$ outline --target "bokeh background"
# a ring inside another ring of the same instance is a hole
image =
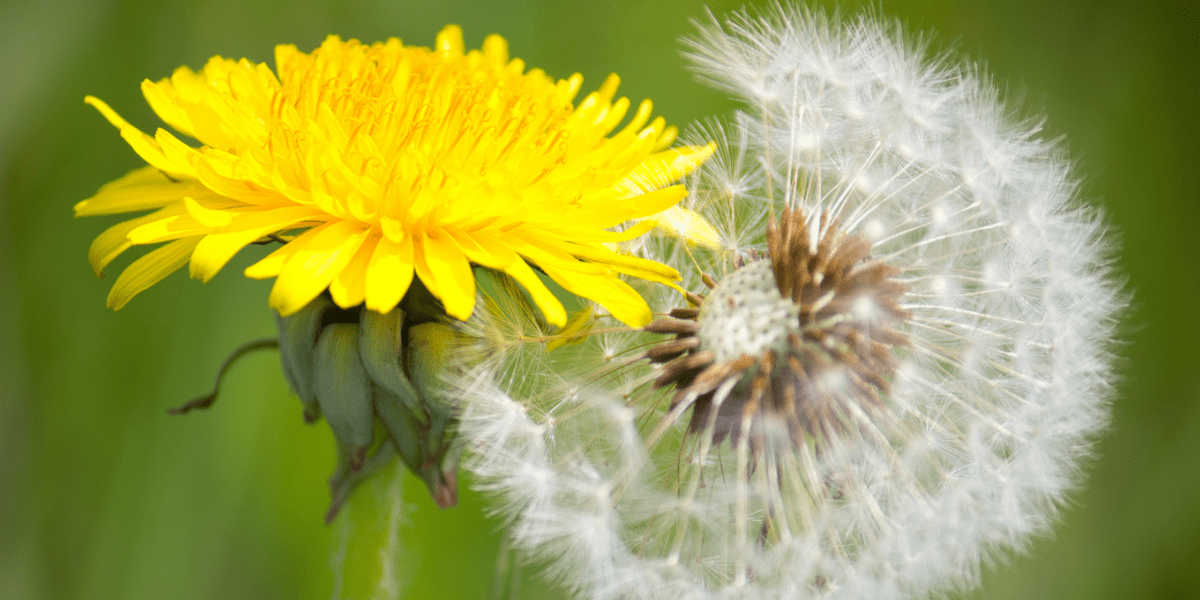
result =
[[[243,341],[274,332],[265,300],[271,282],[249,281],[238,274],[262,252],[245,252],[207,286],[176,273],[116,314],[103,306],[111,278],[97,281],[84,258],[91,239],[120,217],[73,220],[71,206],[141,162],[104,120],[81,100],[87,93],[99,96],[144,130],[160,125],[140,96],[139,81],[164,77],[180,64],[199,67],[214,54],[269,62],[277,42],[312,49],[330,32],[371,42],[397,35],[410,44],[429,45],[444,23],[462,24],[470,48],[495,31],[506,37],[514,54],[560,78],[579,70],[590,90],[613,70],[623,76],[622,93],[636,101],[649,96],[659,113],[678,125],[735,108],[722,94],[698,84],[684,67],[678,40],[707,9],[696,0],[618,2],[525,0],[503,3],[461,0],[347,0],[11,1],[0,2],[0,599],[325,598],[334,595],[338,528],[321,524],[334,448],[326,426],[306,427],[271,352],[249,357],[229,374],[219,404],[207,412],[172,418],[164,410],[208,390],[224,355]],[[1124,244],[1121,267],[1137,297],[1123,328],[1123,374],[1111,428],[1098,442],[1086,479],[1053,532],[1004,564],[985,569],[982,588],[966,598],[1200,598],[1200,284],[1199,103],[1200,7],[1194,2],[1097,4],[1089,1],[1007,0],[956,3],[889,0],[880,9],[914,29],[936,30],[935,47],[953,46],[986,65],[1024,114],[1045,113],[1047,135],[1062,137],[1078,165],[1086,201],[1103,207]],[[465,490],[458,508],[440,512],[411,475],[402,481],[405,509],[398,562],[402,598],[488,598],[496,571],[500,524],[485,517],[484,498]],[[520,598],[560,598],[525,569]],[[719,15],[739,4],[721,0],[708,4]]]

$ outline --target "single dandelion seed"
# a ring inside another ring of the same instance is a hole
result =
[[[427,484],[435,501],[444,508],[457,502],[454,414],[437,379],[459,344],[453,324],[476,312],[476,270],[493,270],[518,283],[513,294],[528,294],[547,323],[565,327],[568,315],[549,283],[596,302],[622,323],[640,327],[652,320],[649,306],[622,275],[671,285],[680,277],[673,267],[628,254],[619,246],[655,228],[699,246],[715,244],[714,235],[677,204],[688,192],[676,182],[712,154],[712,144],[671,147],[677,133],[643,101],[624,125],[631,103],[615,96],[619,81],[615,74],[576,104],[582,76],[557,81],[509,56],[506,40],[489,35],[480,50],[464,51],[461,29],[450,25],[440,32],[432,49],[402,45],[398,38],[370,45],[331,36],[310,54],[286,44],[276,47],[274,71],[264,64],[213,57],[198,73],[182,66],[166,79],[141,84],[146,99],[162,121],[201,144],[195,148],[164,129],[147,136],[97,98],[87,97],[149,165],[118,179],[74,207],[76,216],[153,211],[109,228],[93,242],[89,257],[97,274],[132,245],[164,244],[126,266],[107,297],[114,310],[187,263],[192,277],[208,281],[248,244],[279,244],[276,250],[244,271],[251,279],[276,278],[267,302],[278,314],[279,337],[240,348],[221,369],[222,376],[236,358],[254,349],[279,346],[286,378],[303,402],[306,421],[326,417],[338,440],[339,458],[331,486],[330,520],[358,483],[397,455]],[[208,407],[217,397],[217,390],[174,411]]]
[[[975,583],[982,564],[1046,531],[1078,475],[1078,464],[1107,417],[1115,320],[1127,301],[1113,275],[1102,217],[1078,203],[1069,165],[1054,145],[1038,138],[1037,123],[1015,122],[979,70],[944,56],[926,61],[927,46],[907,42],[899,28],[868,15],[844,21],[800,8],[777,7],[703,25],[690,48],[701,75],[744,99],[747,107],[727,125],[706,125],[697,137],[719,140],[717,153],[691,177],[685,206],[708,220],[725,248],[711,253],[664,239],[638,240],[638,252],[679,267],[687,297],[652,291],[647,296],[659,318],[635,332],[596,326],[585,340],[544,352],[555,333],[526,318],[530,309],[491,314],[475,334],[492,355],[461,388],[467,402],[461,428],[472,442],[468,464],[512,524],[513,545],[547,563],[549,576],[585,598],[918,598]]]

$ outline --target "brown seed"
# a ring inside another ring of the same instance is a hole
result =
[[[670,311],[669,316],[679,319],[687,319],[694,320],[698,317],[700,312],[698,308],[675,308]]]
[[[715,356],[712,351],[706,350],[683,356],[665,364],[661,373],[653,384],[653,388],[659,388],[671,383],[695,369],[713,362]]]
[[[645,356],[653,362],[665,362],[674,358],[686,351],[693,349],[699,346],[700,340],[694,336],[689,336],[677,340],[661,343],[653,347],[646,351]]]
[[[692,321],[668,318],[655,320],[643,327],[643,331],[654,333],[667,334],[694,334],[698,327],[696,323]]]

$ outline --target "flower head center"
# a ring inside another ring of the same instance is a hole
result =
[[[769,260],[758,260],[744,266],[723,279],[710,293],[701,306],[697,322],[701,349],[713,351],[716,362],[733,360],[745,355],[758,356],[769,350],[781,353],[786,351],[788,335],[800,333],[799,306],[780,294]]]
[[[674,385],[677,390],[672,406],[690,402],[693,408],[689,431],[711,436],[716,442],[748,436],[754,448],[782,447],[767,440],[781,435],[796,445],[813,438],[821,448],[865,424],[850,415],[884,414],[882,397],[889,389],[896,362],[894,349],[909,344],[906,336],[893,327],[908,318],[897,302],[907,287],[893,279],[899,270],[870,256],[871,245],[864,237],[844,234],[824,217],[814,222],[799,210],[787,210],[768,231],[769,259],[746,263],[715,285],[697,309],[675,311],[675,318],[654,323],[647,330],[676,334],[676,339],[662,343],[646,352],[651,361],[665,363],[656,386]]]
[[[568,150],[566,126],[573,109],[571,102],[579,82],[555,83],[539,71],[524,72],[521,61],[486,60],[478,54],[463,55],[390,43],[368,46],[353,42],[330,41],[311,54],[285,53],[278,59],[280,88],[271,96],[267,154],[261,157],[308,187],[326,188],[335,198],[364,197],[362,207],[347,203],[345,216],[376,223],[380,217],[397,217],[415,204],[437,205],[474,188],[476,195],[500,188],[524,189],[563,163]]]

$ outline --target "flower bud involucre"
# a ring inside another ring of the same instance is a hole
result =
[[[696,137],[718,140],[718,153],[692,177],[685,206],[713,223],[724,247],[715,253],[662,239],[642,240],[633,250],[679,268],[690,296],[650,289],[645,294],[658,319],[636,333],[599,324],[583,342],[542,350],[540,325],[519,319],[533,311],[489,307],[491,358],[465,388],[461,430],[472,446],[466,465],[497,498],[516,546],[548,563],[550,575],[585,598],[915,598],[975,583],[982,563],[1046,530],[1078,475],[1078,462],[1106,421],[1113,380],[1111,354],[1114,323],[1126,300],[1113,276],[1101,216],[1078,203],[1069,165],[1032,123],[1014,123],[984,75],[943,57],[931,62],[893,26],[864,17],[844,22],[800,9],[779,8],[703,25],[691,56],[702,76],[746,100],[730,125],[709,125]]]

